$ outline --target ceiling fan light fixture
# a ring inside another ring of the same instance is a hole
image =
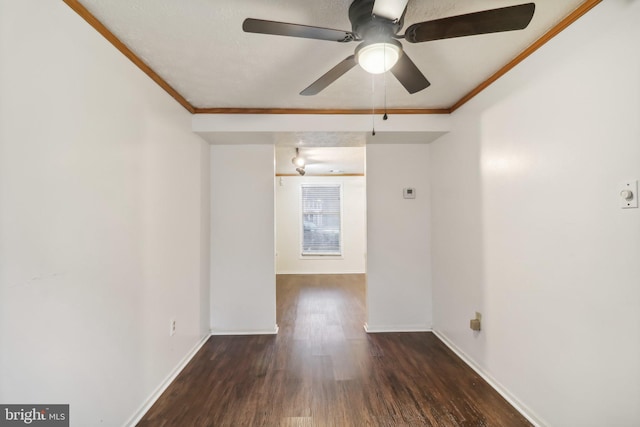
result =
[[[305,164],[305,162],[304,158],[300,156],[298,147],[297,149],[296,147],[296,155],[292,158],[292,162],[296,167],[297,168],[304,168]]]
[[[383,42],[363,43],[359,45],[356,51],[356,59],[359,65],[366,71],[372,74],[381,74],[391,69],[398,61],[402,53],[401,47],[400,43],[394,40],[389,40]]]

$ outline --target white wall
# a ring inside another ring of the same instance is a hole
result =
[[[72,426],[123,425],[207,332],[201,325],[210,316],[199,300],[208,292],[207,259],[208,236],[202,233],[207,181],[201,179],[207,167],[206,145],[190,131],[191,116],[62,2],[38,1],[1,1],[0,10],[0,403],[70,403]],[[177,334],[169,338],[169,318],[177,319]]]
[[[213,334],[274,333],[276,324],[275,300],[275,201],[274,178],[275,170],[273,145],[212,145],[211,150],[211,327]]]
[[[200,305],[200,330],[203,332],[211,332],[211,274],[210,270],[211,262],[210,258],[211,254],[211,175],[210,148],[209,144],[202,144],[200,156],[201,166],[201,203],[200,207],[201,215],[200,237],[201,249],[201,281],[199,301]]]
[[[422,144],[376,144],[367,146],[367,244],[368,248],[367,273],[367,331],[397,331],[430,330],[432,321],[430,262],[430,187],[428,170],[429,158],[429,146]],[[414,187],[416,192],[416,199],[403,199],[404,187]]]
[[[286,177],[276,177],[276,247],[277,257],[276,270],[278,274],[340,274],[365,273],[366,229],[366,189],[364,177]],[[342,225],[343,253],[342,257],[301,257],[301,184],[342,184],[343,198]]]
[[[640,36],[640,1],[610,0],[600,5],[455,114],[452,133],[431,144],[434,307],[434,328],[523,405],[538,423],[551,426],[640,426],[640,210],[619,209],[619,182],[640,177],[640,55],[637,46]],[[474,335],[467,325],[475,310],[483,312],[483,331]]]

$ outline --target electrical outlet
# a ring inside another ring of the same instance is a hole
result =
[[[471,320],[470,321],[470,328],[474,331],[480,331],[481,329],[481,318],[482,316],[480,312],[475,312],[475,318]]]
[[[170,327],[169,336],[171,336],[175,335],[176,329],[176,320],[172,318],[171,320],[170,318]]]

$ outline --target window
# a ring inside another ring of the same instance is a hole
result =
[[[313,185],[303,184],[301,188],[302,200],[302,255],[341,255],[341,185]]]

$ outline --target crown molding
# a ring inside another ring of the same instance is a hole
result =
[[[603,0],[587,0],[552,28],[540,38],[494,74],[456,102],[449,110],[452,112],[456,110],[473,98],[509,71],[524,60],[557,35],[601,2]]]
[[[146,74],[171,96],[180,104],[191,113],[195,113],[195,108],[176,90],[172,87],[149,66],[143,61],[121,41],[94,16],[77,0],[63,0],[65,3],[106,39],[117,49],[136,65],[142,71]]]
[[[358,114],[362,115],[371,114],[382,114],[386,113],[391,114],[448,114],[452,111],[446,108],[436,109],[423,109],[419,108],[403,109],[385,109],[381,108],[371,109],[298,109],[276,108],[195,108],[195,114],[305,114],[328,115]]]

